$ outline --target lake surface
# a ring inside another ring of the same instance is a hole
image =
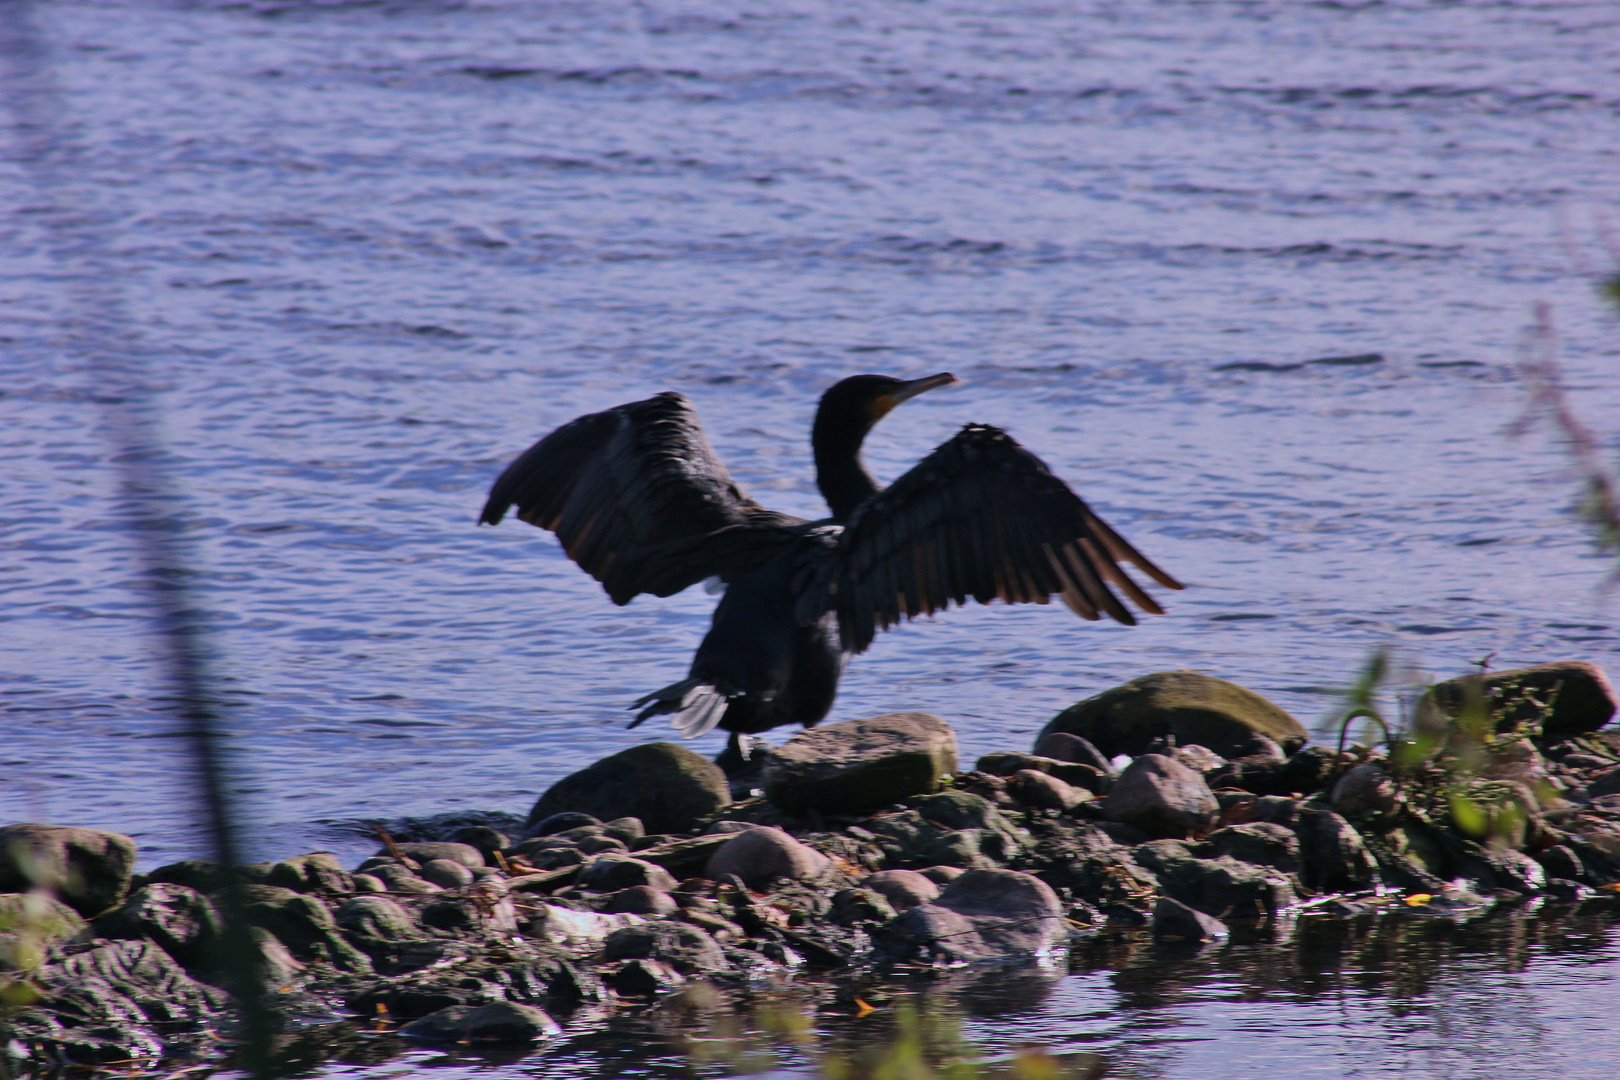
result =
[[[115,499],[107,371],[148,385],[163,410],[164,465],[187,499],[170,523],[192,545],[195,595],[212,630],[256,856],[370,851],[343,828],[358,818],[526,808],[555,778],[659,730],[622,731],[630,700],[682,676],[715,602],[700,590],[616,609],[541,531],[473,526],[489,482],[519,450],[571,417],[673,388],[691,396],[737,481],[768,506],[819,518],[807,430],[820,391],[852,372],[955,373],[963,382],[897,409],[868,440],[868,463],[889,480],[968,420],[1004,426],[1189,588],[1136,628],[1083,624],[1058,607],[974,607],[891,631],[848,668],[833,720],[916,707],[952,721],[966,757],[1024,746],[1057,709],[1139,674],[1182,666],[1243,682],[1319,728],[1374,649],[1397,649],[1406,686],[1469,668],[1585,657],[1620,675],[1620,599],[1598,591],[1608,568],[1575,518],[1576,479],[1550,433],[1507,434],[1527,399],[1517,373],[1534,302],[1552,303],[1574,405],[1604,432],[1620,413],[1615,321],[1591,286],[1605,262],[1593,213],[1612,204],[1620,162],[1620,22],[1611,3],[962,3],[58,2],[31,11],[50,86],[12,57],[0,162],[0,818],[92,825],[136,836],[145,867],[200,853],[183,752],[164,713],[147,597]],[[1209,1076],[1235,1041],[1310,1055],[1314,1036],[1276,1032],[1292,1007],[1205,987],[1200,1033],[1155,1075]],[[1565,1005],[1562,962],[1532,960],[1519,975]],[[1605,980],[1617,973],[1612,935],[1599,950]],[[1383,1075],[1371,1058],[1333,1075]]]

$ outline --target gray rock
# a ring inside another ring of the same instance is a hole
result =
[[[185,860],[160,867],[145,876],[147,883],[167,883],[183,885],[206,895],[222,889],[228,883],[228,876],[216,863],[199,860]]]
[[[764,766],[762,784],[767,799],[791,813],[802,813],[814,810],[826,813],[853,812],[887,805],[915,795],[937,791],[957,768],[957,742],[949,726],[935,715],[905,711],[867,719],[847,721],[803,731],[770,751]]]
[[[1191,672],[1163,672],[1144,676],[1074,705],[1051,720],[1041,732],[1041,738],[1058,731],[1083,737],[1109,758],[1122,753],[1134,756],[1147,753],[1160,738],[1173,737],[1177,745],[1198,744],[1226,758],[1241,758],[1261,748],[1252,737],[1259,733],[1288,749],[1304,745],[1306,733],[1296,720],[1265,698],[1231,682]]]
[[[1043,953],[1067,940],[1062,905],[1049,885],[1030,874],[1000,869],[969,871],[947,885],[935,902],[915,905],[873,935],[874,942],[896,959],[931,959],[951,962],[988,960]]]
[[[395,863],[385,863],[370,870],[367,875],[382,881],[389,892],[409,894],[427,894],[442,891],[442,887],[422,878],[412,871]]]
[[[356,893],[369,894],[384,893],[388,891],[388,886],[383,880],[370,874],[357,873],[351,876]]]
[[[411,914],[399,904],[385,896],[359,896],[344,902],[333,913],[335,924],[344,930],[371,938],[396,941],[413,939],[422,935]]]
[[[651,832],[683,833],[693,831],[700,820],[731,802],[729,786],[721,768],[685,747],[662,742],[630,747],[556,783],[537,801],[528,820],[537,825],[564,811],[588,813],[603,820],[634,816]]]
[[[1102,805],[1103,812],[1111,820],[1128,824],[1156,837],[1183,837],[1209,828],[1218,816],[1219,804],[1201,776],[1172,758],[1157,754],[1142,754],[1124,770]]]
[[[595,855],[609,853],[623,853],[628,851],[628,845],[617,838],[604,835],[583,838],[577,842],[577,846],[580,851],[588,855]]]
[[[446,889],[453,889],[463,887],[472,883],[474,879],[473,871],[461,862],[441,858],[429,860],[423,864],[419,876],[423,879]]]
[[[628,846],[637,840],[647,835],[644,823],[637,817],[622,817],[604,823],[602,827],[605,835],[618,840]]]
[[[947,865],[937,865],[924,868],[918,871],[921,875],[940,886],[944,886],[966,872],[963,868]]]
[[[1170,751],[1169,755],[1193,771],[1204,774],[1229,763],[1224,758],[1203,746],[1195,744],[1179,745]]]
[[[395,858],[388,855],[378,855],[365,860],[356,868],[355,873],[370,873],[381,867],[388,866],[402,867],[414,873],[421,870],[421,862],[408,857]],[[250,883],[268,884],[268,873],[262,879]]]
[[[593,815],[580,812],[566,811],[552,814],[530,828],[530,837],[542,837],[554,835],[583,827],[600,827],[603,823]]]
[[[833,921],[842,926],[848,927],[865,926],[870,927],[883,925],[894,919],[897,913],[896,908],[884,894],[872,888],[860,887],[840,891],[834,895],[830,915]]]
[[[1278,871],[1241,862],[1228,857],[1196,858],[1185,843],[1166,839],[1142,845],[1133,852],[1136,861],[1156,876],[1162,894],[1211,915],[1219,917],[1258,918],[1273,914],[1296,901],[1297,896],[1285,875]]]
[[[86,918],[94,918],[120,902],[127,891],[136,861],[136,845],[128,836],[93,829],[24,823],[0,827],[0,893],[23,893],[38,885],[51,890],[62,901]]]
[[[1299,838],[1303,867],[1302,880],[1313,889],[1326,892],[1349,891],[1371,886],[1377,879],[1378,867],[1358,832],[1338,813],[1314,807],[1302,806],[1294,830]]]
[[[272,867],[264,883],[301,892],[325,892],[348,893],[355,891],[352,878],[334,855],[323,851],[279,862]]]
[[[1273,868],[1286,874],[1298,874],[1302,868],[1299,838],[1292,830],[1282,825],[1262,821],[1231,826],[1209,833],[1208,842],[1216,855],[1229,857],[1248,864]]]
[[[669,892],[647,885],[636,885],[608,894],[598,906],[598,910],[607,913],[624,913],[644,915],[657,917],[672,914],[680,908]]]
[[[194,889],[172,883],[152,883],[136,891],[118,909],[97,921],[97,931],[105,938],[131,940],[150,939],[178,962],[188,968],[201,964],[218,945],[222,924],[217,910],[209,899]]]
[[[1090,765],[1107,776],[1114,771],[1109,758],[1087,739],[1064,731],[1052,731],[1038,738],[1033,749],[1035,755],[1066,762]]]
[[[1457,678],[1435,684],[1416,705],[1414,726],[1432,728],[1459,714],[1470,701],[1482,702],[1496,719],[1499,732],[1522,722],[1534,720],[1541,712],[1538,702],[1552,701],[1552,710],[1542,721],[1543,740],[1552,742],[1601,729],[1614,717],[1617,707],[1616,693],[1604,671],[1595,665],[1584,661],[1566,661]]]
[[[982,756],[976,764],[977,770],[995,776],[1010,777],[1023,770],[1035,770],[1055,777],[1067,783],[1097,794],[1105,793],[1109,784],[1106,770],[1100,770],[1089,764],[1067,762],[1037,755],[1012,752],[998,752]]]
[[[705,877],[718,881],[728,874],[734,874],[751,888],[761,888],[781,879],[807,881],[819,878],[830,866],[827,857],[777,828],[761,827],[739,833],[716,849],[708,860]]]
[[[1358,817],[1388,813],[1396,809],[1397,799],[1393,781],[1382,767],[1375,764],[1363,764],[1350,768],[1333,786],[1329,799],[1334,811],[1347,817]]]
[[[540,1008],[508,1001],[496,1001],[478,1006],[457,1005],[438,1010],[399,1029],[401,1034],[428,1042],[459,1042],[464,1040],[475,1045],[526,1045],[560,1034],[560,1026]]]
[[[603,958],[608,961],[643,959],[659,960],[672,966],[684,974],[700,974],[725,968],[725,954],[711,936],[700,928],[682,922],[656,921],[619,929],[608,935],[603,943]]]
[[[1597,798],[1607,795],[1620,794],[1620,766],[1601,774],[1587,783],[1586,790],[1588,798]]]
[[[448,838],[453,842],[461,843],[475,848],[480,852],[486,863],[493,862],[493,852],[511,847],[511,839],[504,833],[492,827],[483,825],[464,826],[456,831]]]
[[[1067,811],[1093,797],[1091,792],[1077,788],[1052,775],[1032,769],[1026,769],[1013,774],[1008,780],[1007,791],[1024,806],[1029,808]]]
[[[679,971],[666,964],[654,959],[635,959],[627,962],[607,976],[606,982],[620,995],[630,997],[650,997],[681,988],[688,981]]]
[[[485,865],[484,855],[477,848],[468,844],[451,842],[408,842],[396,845],[406,856],[424,866],[432,860],[443,859],[459,863],[469,869]],[[388,852],[379,852],[380,857]]]
[[[592,860],[581,873],[579,884],[590,891],[613,892],[637,886],[646,886],[667,893],[678,887],[678,883],[670,873],[661,866],[623,854],[604,854]]]
[[[1208,942],[1225,940],[1229,935],[1227,927],[1218,919],[1169,897],[1160,896],[1155,903],[1151,927],[1154,938],[1161,941],[1180,942]]]
[[[883,896],[896,911],[902,911],[919,904],[936,900],[940,894],[940,886],[922,873],[903,869],[882,871],[868,876],[860,882],[860,888],[871,890]]]
[[[317,897],[270,886],[243,886],[244,916],[250,924],[267,930],[301,962],[326,962],[341,970],[368,974],[372,969],[369,959],[341,937],[330,909]]]
[[[757,827],[756,823],[732,820],[724,820],[715,822],[706,828],[703,835],[720,835],[744,832]]]

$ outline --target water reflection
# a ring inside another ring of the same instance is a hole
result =
[[[307,1033],[288,1042],[283,1055],[288,1073],[395,1075],[405,1066],[532,1077],[822,1077],[834,1080],[1197,1078],[1432,1075],[1439,1077],[1599,1077],[1620,1054],[1611,1001],[1620,981],[1620,904],[1601,900],[1554,913],[1525,906],[1462,923],[1410,913],[1341,919],[1311,917],[1236,930],[1227,944],[1200,948],[1157,945],[1141,930],[1107,930],[1079,942],[1060,966],[912,974],[902,978],[798,978],[732,991],[701,983],[651,1004],[591,1007],[564,1018],[566,1038],[535,1053],[423,1052],[383,1028],[347,1024]]]

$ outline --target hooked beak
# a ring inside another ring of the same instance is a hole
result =
[[[927,391],[960,381],[951,373],[942,373],[905,382],[897,389],[876,399],[874,406],[877,417],[885,415],[900,403]]]

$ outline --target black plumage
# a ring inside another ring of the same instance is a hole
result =
[[[636,723],[664,713],[689,737],[719,727],[733,734],[725,759],[737,760],[737,736],[791,723],[812,726],[830,711],[846,658],[869,647],[879,629],[972,600],[1047,603],[1055,595],[1082,618],[1136,622],[1113,588],[1147,613],[1163,611],[1120,567],[1129,562],[1168,589],[1183,587],[1121,538],[1036,457],[998,428],[971,423],[884,490],[860,463],[861,442],[878,419],[907,397],[957,381],[948,374],[907,381],[869,374],[843,380],[822,396],[812,434],[818,485],[833,514],[813,522],[765,509],[741,491],[715,456],[686,397],[670,392],[577,419],[546,436],[507,467],[491,490],[480,521],[497,525],[514,504],[521,519],[556,533],[566,552],[622,606],[642,592],[664,597],[714,577],[728,586],[686,679],[641,698]]]

